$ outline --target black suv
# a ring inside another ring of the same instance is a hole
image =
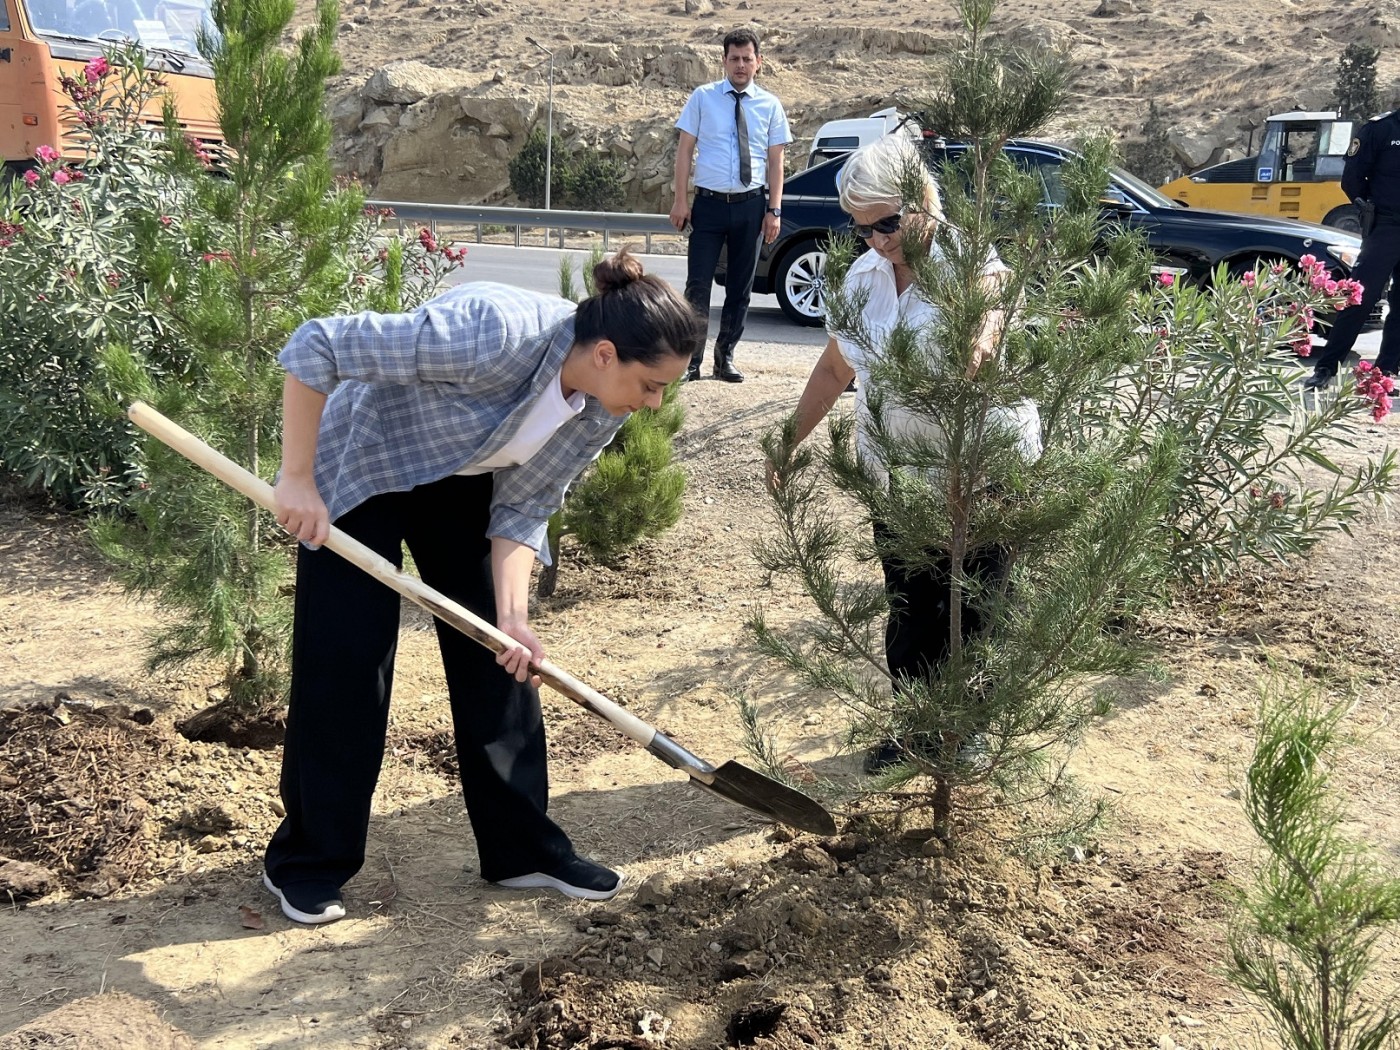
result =
[[[1186,208],[1129,173],[1114,168],[1108,193],[1115,219],[1144,234],[1159,259],[1159,270],[1205,283],[1221,261],[1240,272],[1261,261],[1294,260],[1308,253],[1329,264],[1335,278],[1348,277],[1362,243],[1357,236],[1329,227],[1285,219]],[[839,207],[836,179],[848,156],[840,156],[796,174],[785,181],[780,236],[760,254],[753,291],[774,294],[786,316],[800,325],[819,326],[825,317],[822,293],[826,238],[834,231],[850,230],[850,219]],[[1075,154],[1064,147],[1032,140],[1012,140],[1005,150],[1022,169],[1040,176],[1047,206],[1057,206],[1064,198],[1059,167]],[[962,151],[958,143],[925,142],[930,163],[940,166]],[[725,283],[723,257],[715,281]]]

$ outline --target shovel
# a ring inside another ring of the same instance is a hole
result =
[[[774,821],[817,834],[832,835],[837,831],[833,817],[812,798],[731,760],[717,768],[693,754],[650,725],[546,660],[532,668],[545,683],[587,710],[605,720],[672,767],[688,775],[694,783]],[[497,653],[515,646],[516,642],[498,629],[412,575],[403,573],[385,558],[332,525],[325,546],[456,629]],[[140,401],[129,407],[128,415],[135,424],[269,511],[275,511],[273,487]]]

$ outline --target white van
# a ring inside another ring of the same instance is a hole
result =
[[[919,125],[893,107],[888,107],[863,118],[852,118],[829,121],[822,125],[813,140],[807,166],[811,167],[834,157],[846,154],[883,137],[903,125],[903,131],[916,139],[920,136]]]

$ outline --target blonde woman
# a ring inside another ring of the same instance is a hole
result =
[[[887,335],[899,322],[918,330],[938,321],[938,308],[920,296],[905,248],[940,259],[935,230],[945,221],[938,187],[911,140],[892,134],[853,153],[840,175],[840,201],[869,250],[854,261],[844,277],[844,291],[865,296],[862,318],[871,336],[868,347],[832,333],[808,380],[796,410],[798,442],[805,438],[828,413],[852,380],[857,380],[856,407],[857,451],[867,463],[879,464],[871,434],[871,374]],[[889,557],[881,557],[890,610],[885,637],[886,662],[898,691],[903,681],[924,677],[947,657],[951,645],[950,590],[951,562],[946,552],[935,550],[931,567],[910,568]],[[883,425],[890,434],[937,439],[940,435],[934,421],[903,408],[892,395],[882,402]],[[1000,424],[1019,432],[1021,452],[1032,459],[1040,453],[1039,415],[1034,403],[1028,401],[999,412]],[[982,328],[968,366],[971,376],[994,355],[1005,318],[993,311]],[[971,552],[964,568],[974,578],[991,582],[1005,573],[1005,551],[995,548]],[[866,754],[865,769],[871,773],[901,760],[904,748],[891,740]],[[964,605],[961,617],[963,638],[973,637],[982,627],[975,607]],[[992,251],[983,270],[983,281],[1000,282],[1008,271]],[[910,208],[903,195],[912,173],[922,185],[922,203]],[[886,529],[878,520],[874,527],[878,539]]]

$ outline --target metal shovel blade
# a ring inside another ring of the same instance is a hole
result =
[[[771,779],[733,760],[724,763],[714,771],[712,783],[692,774],[693,782],[728,800],[771,818],[775,821],[805,831],[828,836],[836,834],[836,824],[831,814],[817,802],[798,791]]]
[[[731,760],[717,768],[702,758],[688,751],[664,733],[654,730],[646,750],[674,768],[686,773],[694,783],[729,801],[736,803],[780,823],[817,834],[832,835],[836,833],[835,821],[831,814],[816,801],[796,790]]]

